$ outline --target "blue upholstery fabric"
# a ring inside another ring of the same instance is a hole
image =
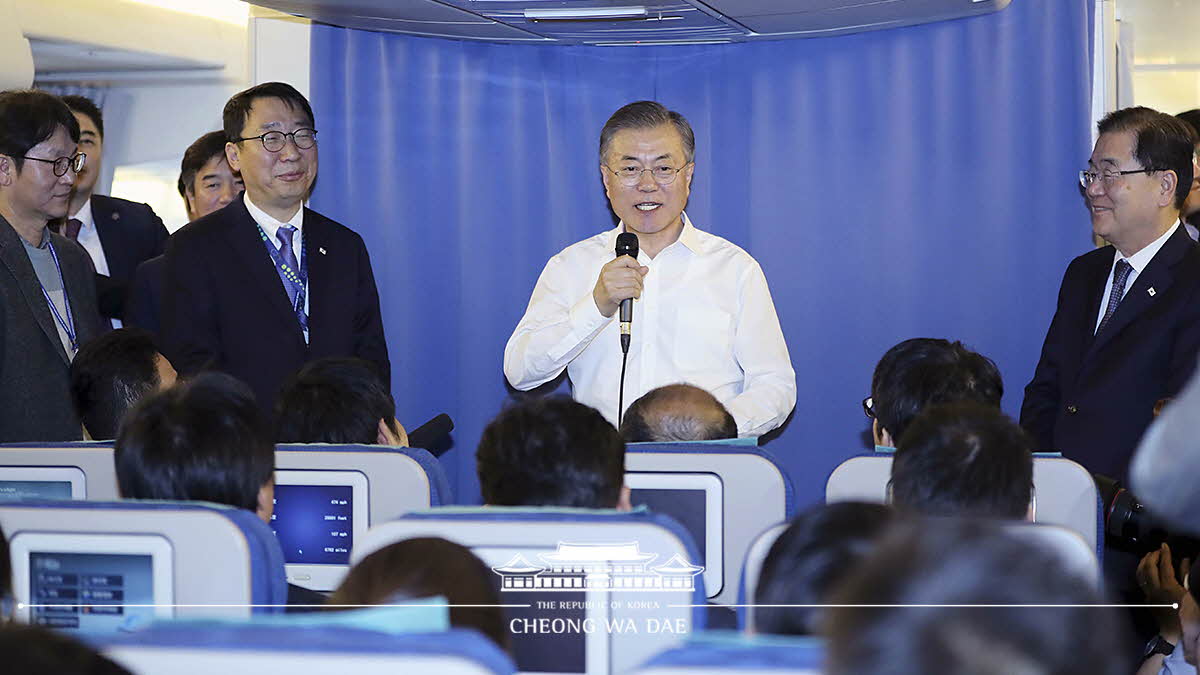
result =
[[[700,560],[697,547],[689,532],[674,519],[664,514],[654,513],[643,508],[628,512],[612,510],[595,510],[548,507],[489,507],[463,507],[451,509],[433,509],[406,514],[399,520],[422,519],[517,522],[591,523],[601,522],[610,523],[653,524],[667,529],[682,542],[690,561]],[[706,624],[705,604],[707,597],[705,593],[702,576],[697,576],[693,593],[692,625],[694,630],[703,628]]]
[[[748,445],[735,440],[726,442],[711,441],[707,442],[647,443],[627,444],[627,452],[634,453],[726,454],[747,454],[759,456],[772,464],[782,476],[785,486],[785,513],[789,518],[794,514],[796,506],[795,492],[792,480],[782,465],[773,454],[756,446]]]
[[[682,647],[666,651],[652,658],[645,666],[693,667],[701,669],[708,667],[771,671],[805,669],[820,670],[825,648],[818,638],[779,636],[747,636],[736,633],[724,634],[699,634]]]
[[[434,655],[453,654],[467,658],[499,675],[509,675],[516,672],[512,662],[493,642],[473,630],[455,629],[444,632],[397,635],[350,628],[314,627],[254,626],[216,627],[199,630],[190,622],[181,622],[177,625],[166,622],[137,633],[101,637],[93,642],[98,647],[138,646],[146,647],[294,652],[342,653],[351,654]]]
[[[92,510],[137,511],[212,511],[220,514],[237,526],[246,539],[251,556],[251,603],[255,605],[272,605],[268,607],[254,607],[252,613],[281,613],[284,609],[273,605],[284,606],[287,600],[287,587],[283,555],[273,531],[255,514],[249,511],[218,504],[199,502],[128,500],[118,502],[34,500],[6,505],[6,508],[46,508]]]
[[[416,448],[401,448],[386,446],[364,445],[308,444],[278,444],[276,450],[296,451],[345,452],[395,452],[409,457],[418,463],[428,476],[431,490],[430,499],[431,506],[439,506],[451,504],[453,500],[448,480],[444,470],[438,459],[425,450]]]

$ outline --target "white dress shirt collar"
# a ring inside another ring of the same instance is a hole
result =
[[[278,247],[279,245],[276,235],[278,230],[284,223],[277,220],[258,207],[252,202],[247,193],[243,193],[245,205],[249,213],[256,223],[261,226],[272,242]],[[294,227],[299,234],[302,230],[304,208],[303,204],[291,219],[285,223]],[[298,247],[299,237],[294,237],[294,246]]]
[[[693,253],[698,254],[702,252],[701,237],[697,229],[693,226],[685,211],[681,215],[683,227],[677,240],[664,248],[662,252],[666,252],[678,244],[682,245]],[[608,249],[615,249],[617,235],[627,231],[622,220],[609,234]]]
[[[69,217],[81,221],[81,233],[85,230],[95,227],[93,211],[90,196],[80,208],[78,212]]]
[[[1166,242],[1175,232],[1181,223],[1177,220],[1165,233],[1136,253],[1128,257],[1124,257],[1119,250],[1115,250],[1113,264],[1114,266],[1118,260],[1125,259],[1133,269],[1133,273],[1140,274]]]

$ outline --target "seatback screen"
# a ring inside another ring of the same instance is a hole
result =
[[[29,555],[31,618],[33,623],[57,629],[66,629],[84,632],[106,633],[139,630],[155,617],[152,555],[128,554],[61,553],[32,551]]]
[[[700,558],[699,565],[705,565],[707,540],[706,527],[706,492],[702,489],[647,489],[631,489],[631,504],[635,506],[645,505],[652,511],[669,515],[680,523],[691,535],[697,547]]]
[[[9,502],[31,500],[52,500],[57,499],[68,500],[72,499],[72,484],[68,481],[41,481],[19,480],[0,480],[0,502]]]
[[[270,524],[280,543],[287,564],[318,564],[347,565],[353,543],[353,487],[346,485],[277,485],[275,487],[275,505]]]

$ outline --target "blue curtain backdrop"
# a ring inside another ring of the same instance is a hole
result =
[[[509,397],[501,367],[503,348],[547,259],[561,248],[613,225],[599,177],[596,140],[607,116],[627,102],[653,98],[685,114],[697,133],[697,166],[688,213],[699,227],[730,239],[758,258],[767,275],[797,373],[798,401],[793,420],[766,448],[779,456],[795,481],[801,506],[822,499],[825,479],[840,460],[869,448],[861,402],[877,359],[897,341],[921,335],[959,339],[997,361],[1006,380],[1005,410],[1015,415],[1037,359],[1066,263],[1090,247],[1090,230],[1075,178],[1090,152],[1090,4],[1088,0],[1016,1],[1003,12],[980,17],[842,37],[727,45],[621,48],[502,45],[419,38],[317,26],[312,31],[312,93],[321,142],[321,173],[313,207],[362,233],[369,247],[380,290],[400,421],[413,425],[445,410],[456,420],[455,448],[443,458],[460,502],[479,500],[473,453],[482,429]]]

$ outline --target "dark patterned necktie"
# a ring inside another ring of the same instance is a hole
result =
[[[63,230],[63,235],[74,241],[77,241],[82,224],[81,220],[74,218],[72,218],[67,221]]]
[[[1097,335],[1102,332],[1114,314],[1123,296],[1125,287],[1130,274],[1132,271],[1132,267],[1126,260],[1122,259],[1117,262],[1113,270],[1113,280],[1112,289],[1110,294],[1106,311],[1096,332]]]
[[[282,260],[287,269],[288,276],[298,278],[299,268],[293,248],[293,236],[296,230],[294,226],[285,224],[278,229],[276,235],[281,244],[279,251]],[[284,283],[291,304],[296,308],[296,297],[300,288],[296,285]],[[303,311],[302,306],[296,309]]]

